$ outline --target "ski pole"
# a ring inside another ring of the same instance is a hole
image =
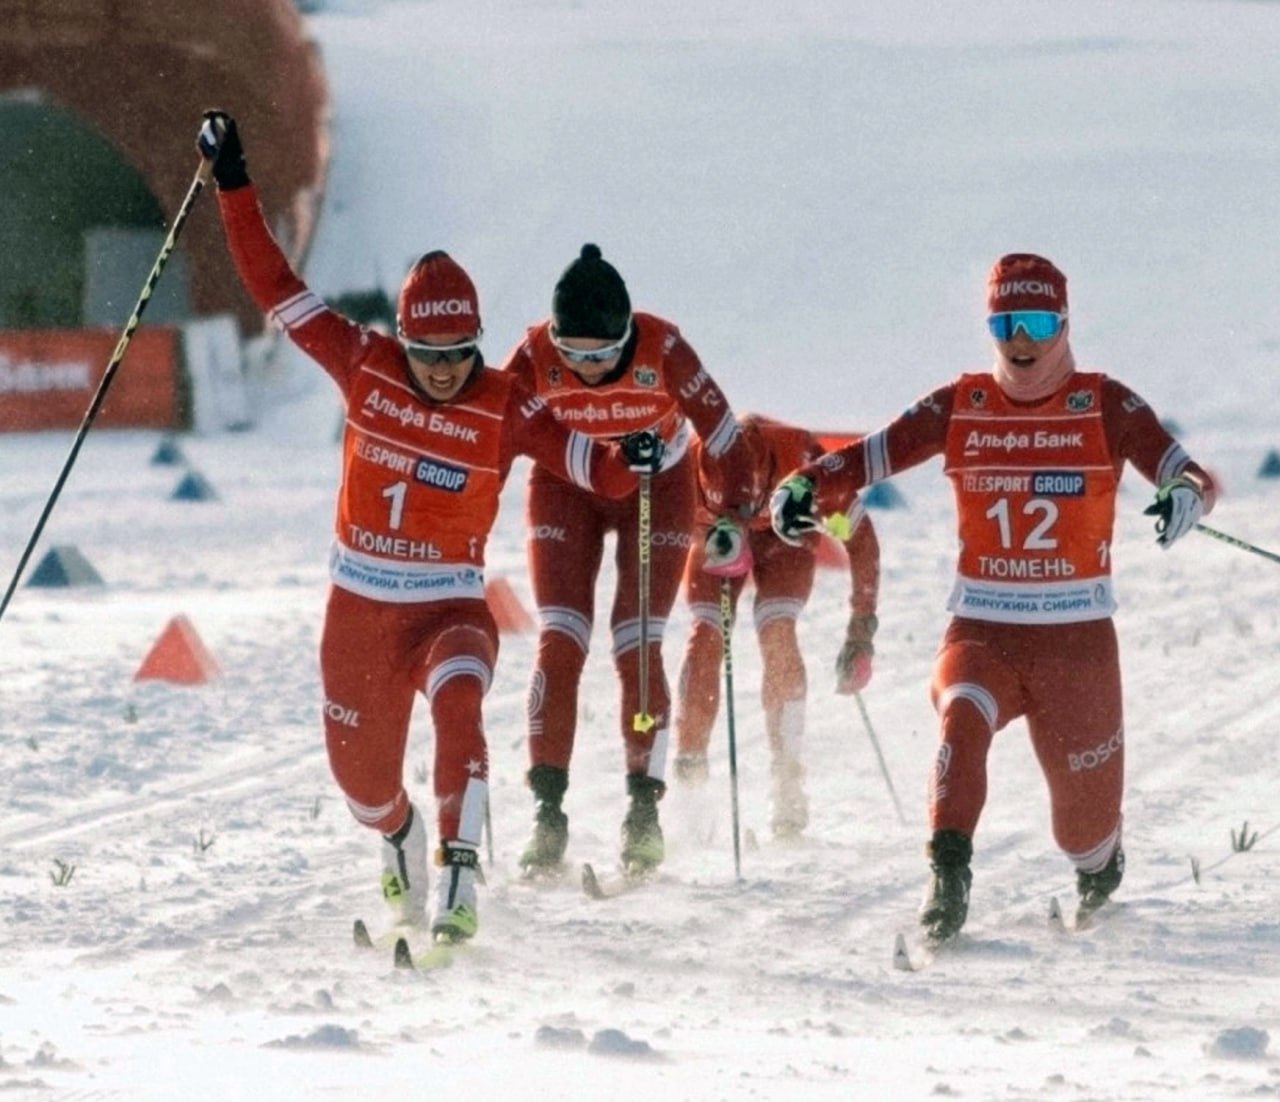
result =
[[[734,857],[736,879],[741,880],[740,818],[739,811],[738,786],[731,635],[733,616],[731,582],[730,577],[721,577],[720,602],[722,645],[725,685],[725,697],[728,737]]]
[[[1280,563],[1280,555],[1263,549],[1238,538],[1198,522],[1195,526],[1196,530],[1230,545],[1255,554],[1274,562]]]
[[[494,851],[493,830],[491,810],[491,803],[486,795],[484,826],[487,843],[487,851],[488,861],[490,868],[494,868]]]
[[[853,695],[878,761],[880,769],[895,807],[898,819],[902,825],[906,825],[906,821],[877,738],[861,694],[856,692]]]
[[[633,719],[633,730],[645,734],[653,728],[655,721],[653,716],[649,714],[649,620],[651,564],[651,474],[646,472],[639,475],[638,526],[638,561],[639,661],[638,710]]]
[[[109,388],[129,346],[147,305],[196,201],[212,174],[212,161],[202,160],[152,267],[79,428],[64,464],[20,559],[16,569],[0,604],[0,619],[4,615],[37,543],[52,512],[89,431],[105,399]]]

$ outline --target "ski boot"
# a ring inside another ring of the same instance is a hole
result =
[[[399,830],[393,835],[383,835],[381,851],[383,869],[381,883],[383,896],[391,911],[396,924],[420,925],[424,919],[428,893],[427,844],[425,827],[420,812],[410,803],[408,816]]]
[[[936,944],[947,941],[958,934],[966,920],[972,879],[970,864],[973,848],[969,837],[956,830],[941,830],[935,832],[927,848],[933,876],[928,886],[926,897],[920,911],[920,921],[927,939]]]
[[[703,786],[709,778],[709,768],[706,754],[697,752],[678,753],[674,760],[674,770],[677,781],[684,785],[691,787]]]
[[[1102,869],[1095,872],[1087,872],[1077,869],[1077,890],[1079,898],[1076,920],[1078,925],[1086,921],[1091,914],[1105,904],[1122,881],[1125,864],[1124,851],[1118,844],[1107,863]]]
[[[456,943],[472,938],[478,929],[478,917],[476,883],[483,882],[476,847],[456,841],[445,841],[436,854],[436,862],[441,870],[437,883],[435,912],[431,925],[433,939],[439,943]]]
[[[796,759],[784,757],[774,758],[772,770],[771,813],[771,827],[775,838],[780,841],[798,840],[809,823],[809,804],[804,788],[804,768]]]
[[[624,872],[631,877],[643,877],[655,870],[665,856],[664,839],[658,817],[657,802],[665,791],[665,783],[643,774],[632,774],[627,776],[627,788],[630,798],[630,805],[621,827],[621,861]]]
[[[561,872],[568,839],[568,819],[561,806],[568,785],[568,775],[565,769],[547,765],[535,765],[528,772],[528,782],[534,793],[535,811],[533,832],[519,861],[523,876],[528,879],[554,876]]]

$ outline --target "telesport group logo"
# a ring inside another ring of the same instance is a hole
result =
[[[415,479],[420,483],[452,493],[461,493],[468,483],[469,476],[467,471],[450,465],[424,458],[419,461],[415,471]]]

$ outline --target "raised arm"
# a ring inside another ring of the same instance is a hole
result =
[[[345,389],[347,376],[366,350],[373,335],[328,308],[293,271],[265,221],[256,190],[247,173],[247,164],[235,119],[223,111],[207,111],[196,143],[202,156],[211,161],[228,245],[242,283],[261,310]]]

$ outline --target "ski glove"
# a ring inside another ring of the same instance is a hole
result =
[[[780,539],[793,546],[800,546],[802,536],[818,529],[820,522],[816,512],[811,480],[802,476],[791,476],[779,485],[770,499],[770,511],[773,530]]]
[[[1204,512],[1204,500],[1199,486],[1188,477],[1180,475],[1160,485],[1157,491],[1155,502],[1144,510],[1144,515],[1156,516],[1155,528],[1158,534],[1157,541],[1165,550],[1196,526]]]
[[[869,683],[872,673],[872,659],[874,655],[873,637],[878,627],[878,618],[874,614],[863,616],[856,614],[851,615],[847,628],[845,641],[836,659],[836,692],[841,695],[852,695],[861,691]]]
[[[710,575],[721,577],[741,577],[749,572],[754,561],[747,535],[739,524],[729,517],[722,517],[717,520],[708,533],[705,544],[705,559],[703,570]]]
[[[236,123],[233,117],[224,111],[216,109],[204,111],[204,120],[197,138],[197,146],[202,157],[212,163],[212,172],[219,190],[232,190],[246,186],[250,183],[245,158]]]
[[[632,471],[641,474],[653,474],[659,472],[665,452],[665,444],[661,436],[651,430],[643,430],[625,435],[621,438],[620,445],[623,455]]]

